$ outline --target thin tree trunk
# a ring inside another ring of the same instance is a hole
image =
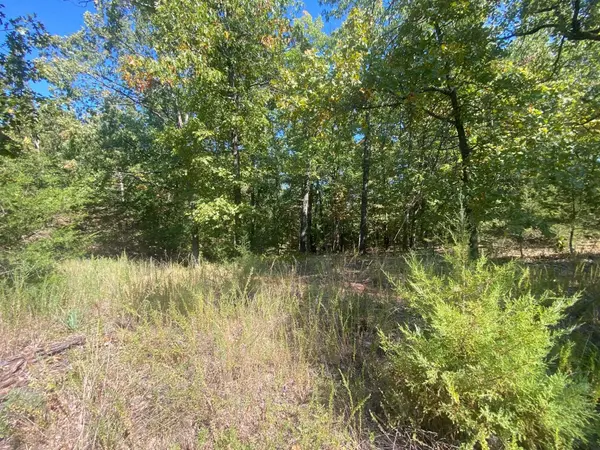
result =
[[[569,250],[572,255],[575,252],[574,243],[575,221],[576,217],[576,207],[575,196],[576,195],[572,194],[571,211],[571,220],[569,238]]]
[[[250,191],[250,205],[253,212],[250,223],[250,247],[252,251],[256,251],[256,232],[255,209],[257,205],[256,195],[254,186]]]
[[[199,232],[198,227],[199,226],[195,225],[192,230],[192,237],[191,235],[192,240],[191,245],[192,243],[192,260],[191,262],[193,266],[197,265],[199,261],[200,252],[199,239]]]
[[[234,183],[233,188],[233,198],[236,209],[234,217],[234,227],[233,240],[234,246],[238,246],[239,242],[240,224],[239,207],[242,198],[241,193],[241,175],[240,152],[240,147],[238,130],[234,129],[231,133],[231,150],[233,158]],[[235,71],[230,61],[228,71],[228,84],[233,93],[233,98],[234,106],[237,112],[239,99],[237,93],[235,90]]]
[[[316,251],[315,245],[316,243],[314,236],[313,227],[313,208],[315,195],[313,185],[311,181],[308,188],[309,192],[309,199],[307,221],[307,226],[309,239],[308,242],[308,249],[311,253],[315,253]]]
[[[469,144],[465,128],[456,86],[452,86],[452,78],[449,64],[446,61],[447,76],[446,74],[447,89],[439,91],[450,97],[452,109],[453,124],[457,133],[462,169],[462,197],[469,235],[469,244],[470,256],[474,259],[479,256],[479,243],[477,225],[474,214],[470,192],[470,160],[472,152],[472,148]],[[437,22],[435,28],[436,39],[441,47],[443,44],[443,37],[442,30]]]
[[[312,226],[311,209],[311,185],[309,172],[307,174],[304,181],[300,224],[300,228],[299,251],[303,253],[309,252],[311,249],[311,230]]]
[[[192,266],[196,266],[199,262],[200,250],[199,234],[198,225],[192,221],[191,244],[191,261]],[[176,98],[175,104],[177,111],[177,125],[180,130],[188,123],[189,119],[189,114],[187,113],[183,114],[179,108],[179,104]],[[190,207],[193,211],[195,205],[194,201],[190,199]]]
[[[574,244],[574,235],[575,229],[574,224],[571,224],[569,236],[569,250],[572,255],[575,251]]]
[[[386,221],[384,225],[384,231],[383,244],[384,248],[386,251],[389,250],[390,244],[390,239],[389,235],[387,219],[387,214],[386,217]]]
[[[338,218],[334,217],[333,237],[332,248],[332,252],[339,252],[341,248],[341,242],[340,244],[341,239],[340,234],[340,222]]]
[[[428,248],[428,244],[426,238],[426,229],[424,223],[424,216],[426,207],[426,203],[422,197],[419,206],[419,215],[420,217],[418,229],[419,229],[418,237],[419,241],[424,248]]]
[[[232,148],[234,175],[233,197],[236,208],[234,219],[234,233],[233,239],[234,241],[234,245],[239,245],[240,219],[239,212],[237,209],[241,203],[241,182],[240,159],[240,153],[238,136],[236,132],[232,132]]]
[[[414,205],[411,209],[410,219],[408,223],[409,235],[409,246],[411,250],[415,248],[415,236],[416,208]]]
[[[370,154],[371,150],[370,133],[370,113],[367,111],[365,121],[365,130],[363,142],[362,176],[361,208],[361,215],[359,239],[359,252],[365,254],[367,250],[367,239],[368,225],[367,221],[368,203],[368,189],[370,165]]]
[[[412,206],[409,205],[407,210],[405,212],[404,219],[402,225],[402,249],[405,251],[409,250],[410,247],[409,242],[409,235],[410,231],[409,227],[410,219],[410,213]]]
[[[478,232],[472,206],[470,191],[470,161],[472,149],[468,142],[456,89],[452,87],[449,91],[449,96],[451,101],[454,120],[453,121],[458,137],[459,149],[461,157],[462,175],[462,191],[466,218],[469,235],[469,244],[470,254],[472,258],[477,258],[479,254]]]
[[[318,220],[313,240],[315,245],[319,243],[321,244],[321,248],[318,250],[322,250],[324,240],[323,235],[323,226],[324,222],[323,213],[323,198],[321,186],[318,180],[316,181],[315,192],[316,200],[315,213],[318,215],[317,220]]]
[[[523,243],[523,237],[521,236],[519,236],[518,241],[519,245],[520,257],[523,258],[524,258]]]

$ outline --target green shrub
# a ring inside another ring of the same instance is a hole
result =
[[[522,287],[527,275],[513,264],[499,266],[488,263],[484,258],[470,263],[466,248],[459,247],[446,255],[443,273],[413,258],[409,261],[409,277],[401,293],[413,315],[410,325],[400,326],[398,336],[382,335],[382,346],[389,360],[383,374],[387,381],[384,397],[384,404],[389,418],[397,423],[405,421],[461,441],[465,447],[498,448],[571,448],[577,441],[583,441],[594,420],[594,405],[587,385],[559,371],[551,374],[548,356],[559,338],[569,331],[558,327],[566,309],[576,301],[576,297],[552,298],[549,293],[537,298]]]

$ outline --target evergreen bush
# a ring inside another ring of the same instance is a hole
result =
[[[397,335],[380,334],[388,362],[383,373],[387,382],[383,399],[388,418],[396,423],[405,421],[463,442],[466,449],[475,446],[483,448],[572,448],[576,442],[584,442],[595,420],[594,403],[586,383],[572,378],[560,371],[551,372],[549,355],[559,338],[571,330],[558,328],[566,310],[578,297],[533,296],[526,288],[527,272],[510,263],[500,266],[489,263],[485,258],[469,262],[467,247],[458,247],[446,254],[444,268],[441,272],[414,257],[409,260],[409,278],[400,290],[413,317],[409,324],[401,325]]]

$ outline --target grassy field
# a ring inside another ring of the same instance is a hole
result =
[[[25,448],[288,449],[453,448],[438,436],[406,427],[391,433],[383,424],[377,367],[383,363],[378,331],[390,332],[407,319],[402,300],[389,279],[402,284],[405,263],[399,258],[361,259],[339,256],[301,260],[244,258],[228,264],[203,263],[194,268],[159,262],[101,259],[63,261],[54,273],[34,282],[16,273],[0,283],[0,361],[32,352],[35,347],[83,334],[86,344],[52,356],[32,358],[21,372],[18,387],[0,389],[0,448]],[[589,355],[589,349],[598,342],[600,275],[599,262],[580,260],[531,261],[536,288],[569,291],[588,289],[573,315],[575,322],[586,319],[578,331],[582,343],[573,349]]]

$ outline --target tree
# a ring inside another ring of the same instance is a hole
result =
[[[31,53],[34,47],[43,46],[48,37],[43,25],[34,16],[20,17],[7,19],[0,4],[0,25],[5,33],[4,40],[0,45],[0,156],[5,155],[15,156],[24,146],[23,140],[31,129],[35,120],[37,95],[30,86],[30,81],[36,81],[39,76],[36,65],[31,59]],[[28,135],[29,139],[35,140],[34,136]]]
[[[285,44],[285,35],[288,25],[284,15],[286,2],[263,2],[255,5],[235,0],[215,3],[191,1],[163,2],[148,15],[153,31],[152,43],[157,52],[157,56],[134,59],[132,63],[136,68],[130,75],[135,79],[146,76],[172,91],[177,108],[179,141],[177,150],[187,162],[189,171],[200,170],[199,165],[210,166],[212,177],[207,185],[203,176],[191,176],[189,182],[200,182],[201,186],[191,186],[192,217],[198,226],[207,221],[214,234],[214,222],[222,222],[231,234],[232,251],[243,242],[247,233],[245,218],[251,214],[247,199],[252,188],[249,184],[252,161],[258,161],[271,142],[270,104],[273,96],[271,81],[277,76],[278,66]],[[223,156],[230,153],[231,163],[227,164]],[[215,175],[223,184],[218,187],[214,184]],[[214,208],[205,208],[209,202]]]
[[[551,0],[508,0],[504,6],[508,12],[505,17],[509,20],[507,26],[509,32],[508,37],[521,37],[535,34],[541,31],[549,31],[552,36],[562,41],[566,39],[572,41],[600,41],[600,7],[597,1],[591,0],[573,0],[556,2]]]
[[[243,2],[165,1],[153,4],[141,1],[108,0],[98,3],[97,13],[86,15],[84,29],[64,39],[53,37],[43,63],[35,62],[36,75],[48,79],[55,97],[91,137],[90,145],[73,154],[83,171],[95,180],[96,194],[87,206],[104,251],[162,255],[191,252],[192,259],[232,257],[245,248],[256,253],[296,248],[304,252],[382,247],[407,249],[444,242],[450,221],[464,210],[470,231],[472,255],[501,235],[521,243],[532,226],[547,239],[566,227],[573,236],[595,226],[598,106],[593,41],[559,37],[573,29],[545,27],[522,36],[515,34],[518,28],[555,15],[576,17],[583,31],[594,32],[595,6],[587,1],[573,2],[541,11],[544,2],[450,2],[423,0],[412,2],[335,1],[332,12],[345,19],[337,31],[326,36],[321,21],[307,15],[291,20],[286,1]]]

